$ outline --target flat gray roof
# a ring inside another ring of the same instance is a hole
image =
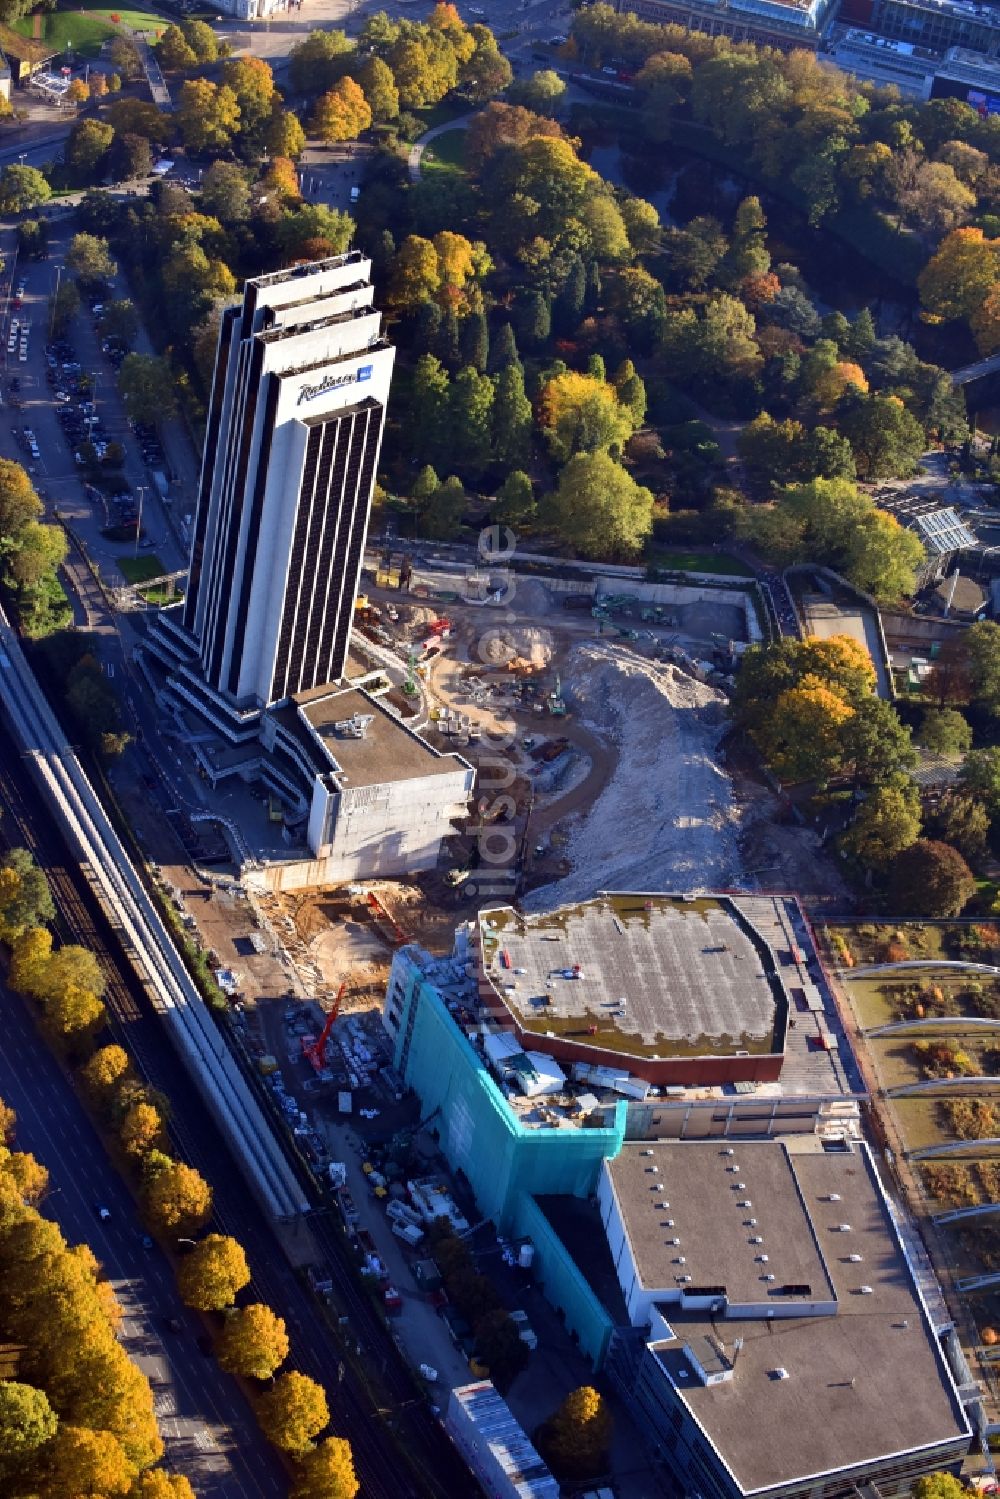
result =
[[[322,687],[293,696],[294,709],[318,735],[350,787],[367,786],[427,776],[453,774],[466,768],[466,763],[455,755],[442,755],[406,727],[373,697],[359,689]],[[356,716],[372,718],[363,738],[354,738],[336,730],[336,724]]]
[[[796,1142],[762,1142],[776,1157],[787,1151],[788,1168],[773,1178],[770,1192],[759,1174],[756,1206],[766,1242],[773,1242],[777,1264],[798,1252],[778,1241],[786,1232],[808,1237],[807,1214],[839,1300],[837,1315],[765,1319],[721,1319],[663,1308],[676,1338],[656,1344],[655,1353],[683,1401],[746,1493],[964,1437],[969,1429],[936,1337],[926,1317],[894,1229],[867,1147],[858,1144],[851,1152],[827,1152],[812,1138]],[[720,1193],[703,1191],[703,1180],[712,1178],[719,1143],[656,1145],[664,1178],[681,1169],[692,1186],[691,1197],[677,1203],[692,1239],[719,1229]],[[703,1387],[682,1353],[685,1341],[716,1336],[735,1365],[731,1380]],[[703,1163],[703,1176],[679,1158],[686,1154]],[[736,1160],[749,1162],[752,1147],[739,1143]],[[777,1197],[798,1198],[800,1206],[781,1205]],[[706,1220],[696,1233],[691,1218]]]
[[[508,907],[486,909],[479,915],[485,966],[502,998],[528,1029],[646,1056],[730,1055],[737,1051],[766,1054],[776,1048],[777,1005],[775,990],[763,967],[761,955],[731,904],[721,898],[616,893],[528,918]],[[579,977],[560,976],[578,964]]]
[[[647,1143],[626,1145],[608,1167],[643,1286],[676,1289],[679,1273],[691,1275],[690,1287],[723,1287],[730,1302],[769,1302],[781,1307],[789,1302],[833,1301],[835,1292],[807,1210],[799,1194],[796,1175],[784,1146],[771,1141],[716,1140],[664,1149]],[[791,1286],[804,1288],[794,1294],[785,1289]]]

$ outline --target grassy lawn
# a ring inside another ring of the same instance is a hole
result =
[[[433,141],[425,148],[421,161],[422,170],[426,172],[451,173],[465,171],[465,159],[466,133],[464,129],[455,129],[447,131]]]
[[[112,14],[119,16],[121,25],[152,32],[162,31],[168,23],[163,17],[147,11],[117,8],[113,5],[90,3],[85,0],[71,9],[45,13],[42,17],[42,41],[63,53],[69,46],[77,54],[90,57],[98,57],[103,42],[118,32],[119,28],[110,19]],[[24,37],[33,38],[33,17],[29,15],[15,22],[12,28]]]
[[[116,559],[118,567],[129,583],[140,584],[162,576],[166,573],[167,569],[157,555],[141,555],[143,556],[121,555]]]
[[[656,569],[690,572],[699,572],[746,577],[753,576],[752,569],[736,558],[723,553],[678,551],[656,549],[651,558],[649,567]]]
[[[457,117],[470,112],[469,101],[448,96],[436,105],[410,111],[422,122],[425,132],[440,125],[448,123]]]

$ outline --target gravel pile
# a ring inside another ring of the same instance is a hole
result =
[[[566,851],[573,869],[567,877],[528,895],[524,905],[535,910],[587,898],[600,889],[684,891],[721,888],[739,883],[738,814],[733,802],[731,781],[717,762],[717,745],[725,726],[723,695],[667,664],[642,661],[615,645],[589,642],[574,649],[563,683],[577,716],[619,747],[619,763],[613,779],[572,829]]]

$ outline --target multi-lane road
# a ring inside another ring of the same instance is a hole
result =
[[[18,1113],[16,1147],[33,1153],[49,1170],[50,1186],[41,1211],[58,1222],[69,1243],[87,1242],[95,1252],[124,1312],[119,1336],[128,1354],[151,1381],[167,1467],[186,1474],[198,1495],[210,1499],[240,1499],[244,1496],[279,1496],[286,1491],[283,1468],[260,1435],[251,1410],[237,1384],[197,1351],[196,1339],[205,1329],[180,1303],[171,1269],[160,1249],[145,1250],[135,1205],[65,1075],[41,1040],[24,1001],[2,989],[4,1043],[0,1050],[0,1096]],[[108,1207],[110,1219],[101,1221],[97,1207]],[[174,1334],[167,1330],[171,1321],[181,1329]]]

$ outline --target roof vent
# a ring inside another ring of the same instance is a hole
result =
[[[725,1148],[720,1152],[724,1156],[733,1156],[735,1152],[733,1148]]]
[[[682,1255],[675,1258],[675,1264],[681,1265],[686,1264],[686,1257]]]
[[[762,1236],[758,1235],[752,1235],[749,1239],[749,1243],[754,1244],[761,1244],[763,1240]]]
[[[666,1219],[662,1226],[672,1228],[675,1226],[675,1220],[671,1219]]]
[[[652,1174],[659,1174],[659,1166],[654,1166],[649,1169]]]
[[[735,1173],[739,1171],[739,1167],[736,1163],[732,1163],[726,1167],[726,1170],[731,1173]]]
[[[692,1278],[690,1274],[683,1274],[677,1277],[678,1282],[682,1284],[687,1284],[691,1282]]]
[[[677,1237],[672,1237],[664,1241],[668,1244],[674,1246],[678,1246],[680,1243],[680,1239]]]
[[[869,1295],[873,1294],[873,1288],[867,1285],[863,1285],[858,1288],[860,1295]]]
[[[746,1190],[746,1182],[736,1182],[734,1185],[734,1189],[739,1190]]]
[[[850,1263],[858,1263],[862,1262],[863,1256],[859,1253],[852,1253],[847,1258]]]
[[[838,1193],[832,1193],[827,1196],[826,1200],[830,1202],[839,1202],[841,1199],[841,1195]]]
[[[841,1223],[835,1226],[835,1231],[843,1233],[851,1232],[851,1225],[848,1223]]]
[[[772,1273],[767,1273],[762,1276],[763,1281],[770,1283],[770,1282],[774,1282],[776,1276]]]
[[[770,1371],[771,1377],[777,1380],[784,1380],[789,1378],[788,1370],[783,1367],[778,1367]]]
[[[648,1148],[641,1151],[641,1155],[645,1157],[652,1157],[654,1153],[652,1149]]]
[[[751,1227],[755,1227],[758,1221],[754,1216],[745,1220],[745,1226]]]
[[[755,1257],[757,1263],[767,1263],[770,1257],[766,1254],[760,1254]]]
[[[680,1368],[677,1371],[679,1378],[683,1379],[687,1379],[689,1377],[689,1373],[686,1369]]]
[[[748,1208],[752,1207],[752,1200],[747,1199],[737,1201],[737,1206],[744,1208]]]

